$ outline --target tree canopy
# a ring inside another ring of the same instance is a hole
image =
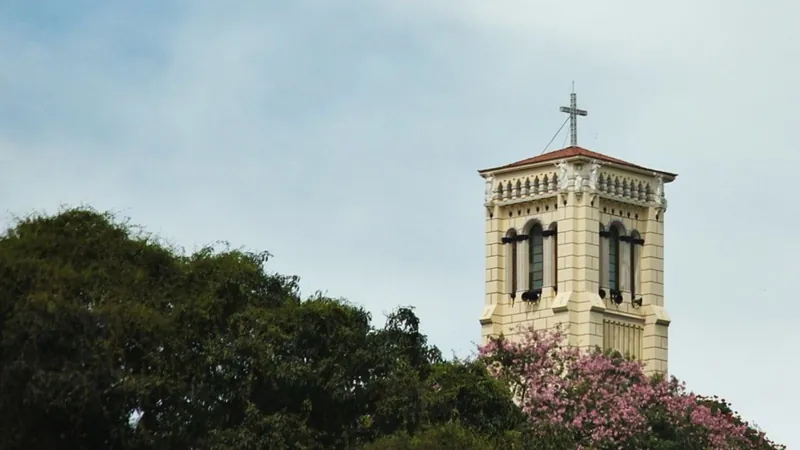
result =
[[[544,374],[521,368],[543,344],[539,335],[524,346],[509,346],[501,339],[484,348],[481,356],[470,360],[444,359],[437,348],[429,344],[411,307],[397,307],[379,327],[363,308],[318,294],[302,300],[297,278],[267,271],[270,254],[216,245],[189,254],[111,215],[76,207],[53,215],[35,215],[19,219],[0,238],[0,449],[426,449],[431,448],[524,449],[604,448],[609,439],[592,441],[591,426],[567,426],[540,411],[544,400],[536,396],[536,409],[524,397],[520,407],[511,399],[521,386],[534,393]],[[653,394],[638,420],[636,439],[649,439],[654,448],[714,448],[708,422],[675,419],[658,408],[666,404]],[[713,419],[723,417],[735,427],[741,448],[778,448],[734,415],[723,401],[691,397]],[[567,405],[567,416],[586,415],[593,399],[575,394],[586,386],[607,388],[608,379],[597,378],[594,386],[580,379],[551,393],[552,407]],[[634,374],[639,387],[651,382],[626,363],[615,362],[616,377]],[[551,346],[551,356],[581,358]],[[657,394],[678,397],[686,394],[670,383],[672,391]],[[629,401],[628,390],[608,391]],[[614,420],[603,429],[613,435]]]

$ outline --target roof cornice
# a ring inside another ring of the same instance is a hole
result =
[[[530,158],[506,165],[488,169],[480,170],[477,172],[484,178],[489,175],[496,175],[552,165],[559,161],[596,161],[603,165],[647,176],[654,176],[659,175],[663,178],[664,182],[670,182],[675,180],[678,175],[673,173],[651,169],[634,164],[578,147],[567,147],[567,148],[547,153],[534,158]]]

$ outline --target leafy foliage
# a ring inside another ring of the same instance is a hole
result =
[[[686,391],[685,386],[674,378],[646,377],[641,363],[623,358],[618,354],[611,355],[597,351],[586,352],[564,345],[565,335],[561,330],[537,331],[530,329],[519,342],[511,342],[502,337],[492,340],[480,349],[481,357],[494,376],[508,384],[535,429],[546,424],[550,433],[559,429],[581,448],[636,449],[753,449],[776,448],[775,444],[731,412],[726,403],[714,403]]]
[[[458,416],[480,431],[495,432],[523,420],[504,389],[477,365],[445,362],[419,329],[419,321],[410,308],[400,308],[390,314],[384,327],[375,329],[366,310],[318,295],[301,301],[296,278],[266,273],[268,254],[207,247],[187,256],[113,217],[86,209],[71,209],[54,216],[33,216],[19,221],[0,240],[0,447],[53,449],[226,448],[349,448],[395,432],[415,433],[428,424]],[[442,396],[433,387],[433,379],[443,386]],[[515,418],[506,422],[496,409]]]
[[[719,444],[717,430],[730,430],[732,442],[760,449],[775,448],[764,436],[732,414],[724,401],[689,396],[678,383],[645,379],[635,364],[598,355],[586,356],[558,347],[556,338],[538,336],[518,345],[496,339],[474,361],[444,360],[439,350],[429,344],[412,309],[402,306],[391,313],[383,327],[374,327],[369,313],[342,300],[317,295],[301,300],[297,278],[267,272],[268,255],[218,245],[187,254],[128,224],[84,207],[20,219],[0,239],[0,448],[7,449],[311,449],[565,449],[622,442],[630,448],[705,448]],[[522,409],[512,401],[512,394],[521,399]]]
[[[436,450],[447,449],[480,450],[494,450],[497,444],[485,436],[455,422],[451,422],[439,426],[428,428],[415,435],[403,432],[381,438],[374,442],[365,446],[363,450]]]

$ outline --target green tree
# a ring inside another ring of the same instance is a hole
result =
[[[182,295],[179,288],[182,269],[179,261],[168,250],[147,237],[131,240],[130,231],[121,225],[111,225],[107,216],[83,210],[71,210],[52,217],[33,217],[22,220],[0,238],[0,418],[0,448],[22,448],[120,448],[134,441],[134,430],[128,425],[131,415],[139,405],[142,391],[162,389],[159,347],[172,332],[169,304]]]
[[[20,219],[0,237],[0,449],[109,449],[113,450],[180,449],[458,449],[555,450],[576,448],[577,434],[558,420],[541,420],[512,403],[510,386],[525,379],[530,392],[541,391],[534,377],[501,377],[486,354],[475,360],[444,360],[439,350],[429,344],[411,307],[401,307],[390,313],[383,327],[375,327],[369,314],[362,308],[320,295],[301,300],[297,278],[267,272],[268,255],[218,245],[187,254],[108,214],[77,207],[54,215],[36,215]],[[703,428],[675,420],[676,405],[667,410],[655,403],[644,410],[641,438],[635,448],[676,449],[704,447]],[[740,430],[751,448],[777,448],[762,433],[747,426],[722,400],[701,398],[689,405]],[[506,351],[495,351],[500,366],[530,372],[530,360]],[[681,388],[677,387],[662,398],[684,399]],[[594,398],[577,379],[574,391]],[[589,361],[618,372],[599,356]],[[586,402],[575,401],[570,410],[586,410]],[[549,367],[555,360],[536,360],[538,365]]]
[[[405,432],[401,432],[381,438],[365,446],[363,450],[440,450],[447,449],[470,450],[494,450],[498,448],[496,443],[482,434],[456,422],[451,422],[428,428],[414,435]]]
[[[53,449],[236,448],[350,448],[396,432],[414,433],[456,417],[476,431],[493,434],[524,420],[510,401],[507,391],[474,363],[446,362],[419,330],[419,321],[410,308],[397,308],[381,328],[372,327],[370,315],[361,308],[319,295],[301,301],[296,278],[266,272],[268,254],[209,247],[188,255],[107,214],[79,207],[51,216],[32,216],[20,220],[0,238],[0,447]]]

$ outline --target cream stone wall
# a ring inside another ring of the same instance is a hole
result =
[[[550,329],[559,324],[566,326],[568,343],[581,348],[599,347],[613,349],[643,360],[648,372],[666,372],[668,368],[668,327],[671,320],[664,309],[663,268],[663,223],[666,206],[662,178],[639,170],[627,170],[618,166],[606,167],[586,158],[578,157],[505,172],[487,175],[486,212],[486,289],[485,306],[480,319],[483,340],[501,333],[514,340],[527,327]],[[521,296],[528,288],[528,251],[526,242],[518,242],[516,261],[512,260],[510,253],[511,244],[503,244],[503,237],[512,229],[525,236],[534,222],[539,222],[545,231],[557,225],[557,246],[553,246],[553,237],[544,237],[544,284],[539,301],[524,301]],[[619,305],[611,299],[605,274],[607,245],[599,232],[601,225],[606,231],[612,223],[619,223],[629,237],[634,229],[645,243],[621,242],[620,264],[624,270],[620,278],[622,301]],[[514,261],[517,266],[517,285],[512,297],[510,271]],[[636,269],[635,296],[631,295],[630,266]],[[635,246],[636,253],[631,259],[629,246]],[[641,298],[641,305],[633,303]],[[557,260],[552,256],[557,249]]]

